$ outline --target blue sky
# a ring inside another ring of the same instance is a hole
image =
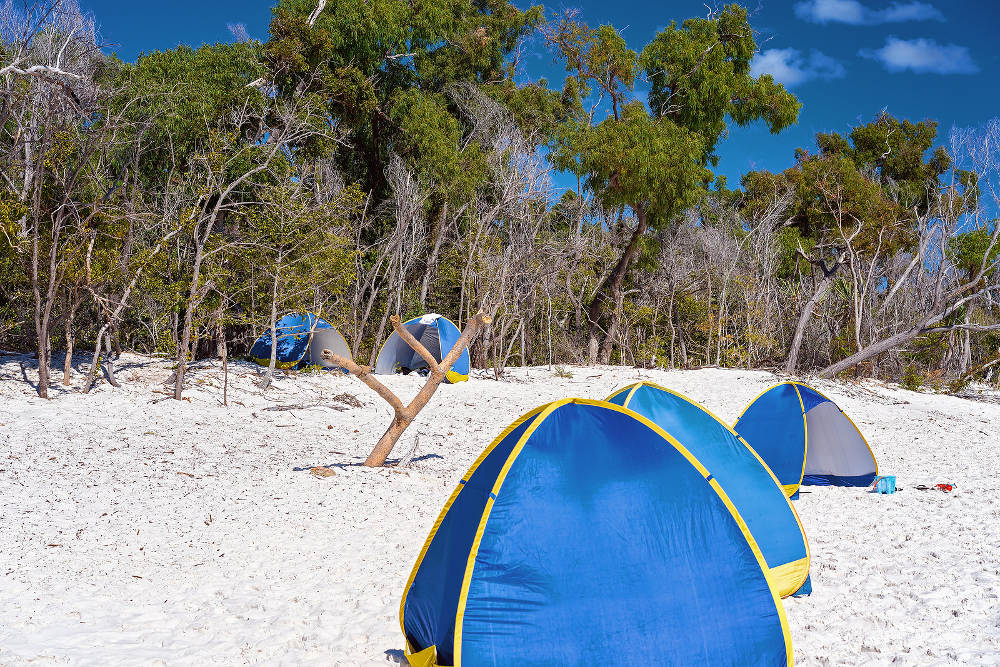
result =
[[[718,169],[734,186],[742,173],[755,168],[779,170],[791,165],[795,147],[812,148],[815,132],[848,132],[852,126],[871,119],[883,108],[897,116],[917,121],[929,118],[940,121],[939,138],[947,134],[949,127],[976,125],[1000,113],[1000,51],[996,47],[1000,25],[1000,1],[950,0],[759,0],[750,0],[753,26],[760,32],[761,53],[753,66],[757,72],[767,71],[783,82],[804,102],[798,125],[773,138],[765,128],[735,129],[719,148],[722,159]],[[140,51],[231,40],[227,24],[243,23],[251,36],[266,40],[272,2],[259,0],[180,0],[142,5],[113,0],[80,0],[84,9],[95,13],[104,40],[125,59],[133,60]],[[698,0],[616,0],[576,0],[547,6],[553,9],[580,8],[583,19],[594,25],[608,22],[619,28],[633,48],[639,49],[670,21],[706,14],[705,4]],[[527,75],[548,77],[555,87],[561,74],[548,56],[537,52],[523,61]]]

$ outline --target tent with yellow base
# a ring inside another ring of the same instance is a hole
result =
[[[434,357],[436,361],[441,362],[453,348],[461,334],[457,326],[448,319],[440,315],[432,313],[406,321],[403,325]],[[373,369],[376,374],[408,373],[428,368],[426,361],[394,331],[383,345],[377,356]],[[470,356],[466,347],[446,375],[446,382],[455,383],[468,380],[470,372]]]
[[[609,397],[608,401],[628,408],[646,417],[677,439],[708,469],[724,488],[744,519],[761,550],[779,594],[783,597],[797,593],[807,581],[810,565],[810,553],[803,527],[792,505],[772,473],[756,453],[730,427],[701,405],[685,396],[650,382],[639,382],[619,390]]]
[[[868,486],[875,480],[878,467],[873,452],[854,422],[830,399],[811,387],[797,382],[783,382],[766,390],[751,402],[732,427],[759,455],[773,472],[788,496],[795,496],[800,485]]]
[[[712,664],[717,665],[790,665],[793,655],[787,620],[761,550],[723,485],[683,444],[648,419],[623,407],[601,401],[565,399],[539,407],[514,422],[482,453],[451,495],[424,545],[403,594],[399,616],[411,666]]]
[[[345,358],[351,359],[351,352],[346,340],[335,327],[324,319],[312,313],[289,313],[278,319],[275,325],[277,348],[275,352],[277,368],[288,369],[304,365],[325,368],[335,368],[335,365],[323,360],[321,356],[323,349],[328,349]],[[272,352],[272,339],[271,330],[269,327],[255,342],[250,351],[250,357],[260,365],[269,365]]]

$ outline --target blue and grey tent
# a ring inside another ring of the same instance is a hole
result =
[[[687,397],[652,383],[640,382],[616,391],[607,401],[627,408],[644,416],[675,438],[712,473],[726,491],[743,518],[761,550],[778,593],[783,597],[796,593],[807,580],[810,566],[810,553],[804,530],[794,509],[775,477],[756,453],[730,427],[701,405]]]
[[[429,314],[406,321],[403,325],[439,362],[450,352],[460,336],[460,332],[456,325],[445,317],[435,314]],[[421,356],[394,331],[381,349],[376,359],[373,371],[377,374],[407,373],[427,368],[427,364]],[[470,354],[466,347],[446,375],[447,381],[453,383],[468,380],[470,369]]]
[[[351,360],[351,353],[345,338],[327,321],[312,313],[290,313],[280,318],[276,323],[277,342],[276,363],[277,368],[293,368],[303,364],[333,369],[334,365],[323,360],[321,356],[323,349],[329,349],[343,357]],[[272,339],[270,327],[257,340],[251,348],[250,357],[260,365],[269,365],[272,351]]]
[[[757,453],[773,472],[788,495],[793,496],[801,485],[868,486],[877,474],[877,462],[867,442],[854,423],[832,400],[807,385],[794,382],[785,382],[767,389],[749,404],[735,424],[734,429]]]
[[[504,665],[790,665],[793,654],[787,619],[757,543],[721,483],[681,443],[647,418],[620,406],[601,401],[565,399],[536,408],[513,423],[480,456],[460,482],[430,532],[404,591],[399,614],[410,663],[416,667]]]

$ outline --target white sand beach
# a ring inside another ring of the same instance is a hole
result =
[[[186,401],[170,401],[162,391],[169,363],[127,354],[120,363],[121,389],[102,383],[89,395],[54,389],[51,402],[35,397],[29,359],[4,357],[0,368],[0,665],[352,665],[405,664],[397,613],[402,588],[430,527],[458,480],[484,447],[514,418],[544,402],[568,396],[601,398],[634,379],[648,379],[685,393],[731,423],[751,399],[777,379],[769,373],[713,369],[665,372],[613,367],[569,368],[572,377],[559,377],[549,368],[513,369],[503,382],[476,376],[467,383],[442,386],[392,456],[413,457],[405,466],[370,470],[359,465],[389,421],[389,407],[355,378],[324,373],[280,375],[264,397],[253,383],[259,369],[243,362],[231,365],[229,407],[221,406],[220,366],[200,362],[192,372]],[[973,390],[963,397],[911,392],[870,381],[858,384],[822,381],[813,384],[849,413],[872,445],[883,474],[896,474],[900,493],[880,496],[852,488],[806,487],[797,505],[812,548],[812,596],[785,600],[799,665],[1000,664],[1000,394]],[[423,383],[418,377],[388,377],[385,383],[407,398]],[[956,492],[918,491],[915,484],[956,483]],[[347,392],[365,404],[354,408],[332,400]],[[337,474],[320,479],[307,471],[320,464]],[[292,410],[264,410],[287,405],[316,406]]]

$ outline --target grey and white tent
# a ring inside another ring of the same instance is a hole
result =
[[[455,324],[443,316],[432,313],[406,321],[403,325],[435,358],[439,363],[450,352],[460,336],[460,332]],[[383,346],[376,359],[374,370],[375,374],[407,373],[427,368],[427,363],[412,347],[394,331]],[[446,375],[447,381],[453,383],[467,380],[470,372],[470,353],[466,347]]]
[[[785,382],[770,388],[752,401],[734,425],[734,430],[750,445],[773,472],[789,496],[797,492],[799,485],[868,486],[877,475],[877,462],[866,440],[852,420],[830,399],[811,387],[797,382]]]

